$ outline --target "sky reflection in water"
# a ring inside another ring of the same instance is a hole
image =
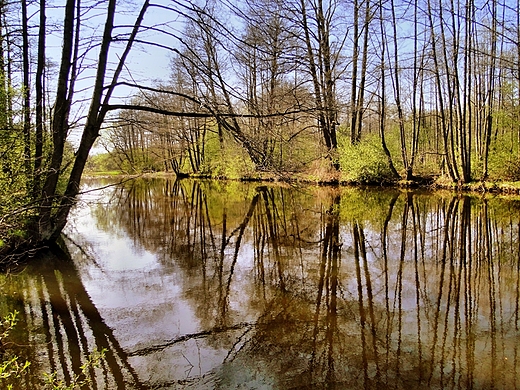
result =
[[[98,388],[247,388],[254,389],[327,388],[346,389],[369,388],[513,388],[518,381],[519,309],[519,209],[515,200],[485,199],[377,190],[267,187],[255,184],[159,180],[139,180],[85,195],[68,228],[68,246],[74,265],[50,253],[7,282],[10,291],[24,291],[22,299],[7,298],[4,307],[21,311],[26,332],[21,335],[37,361],[25,386],[37,388],[39,372],[55,369],[67,380],[91,350],[103,347],[108,348],[106,366],[90,373]]]

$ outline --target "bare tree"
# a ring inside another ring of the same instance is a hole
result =
[[[76,4],[74,0],[67,0],[65,11],[62,53],[52,130],[53,146],[53,152],[48,176],[43,187],[43,193],[39,216],[39,240],[56,240],[59,236],[66,223],[71,208],[79,191],[80,180],[90,151],[97,137],[109,109],[108,104],[116,86],[120,74],[124,67],[126,59],[131,49],[149,4],[148,0],[144,1],[139,14],[128,38],[126,46],[120,57],[108,88],[106,88],[105,81],[107,74],[108,55],[114,27],[114,18],[116,10],[116,0],[109,0],[107,4],[103,36],[100,46],[95,79],[90,105],[80,144],[76,153],[73,165],[64,194],[58,197],[59,206],[54,210],[53,204],[57,195],[56,187],[61,170],[61,166],[68,129],[68,117],[70,108],[69,81],[75,77],[71,75],[74,38],[74,23]]]
[[[334,6],[326,10],[322,1],[318,0],[310,5],[304,0],[300,0],[300,8],[296,11],[300,14],[306,51],[306,64],[313,83],[315,103],[318,117],[318,125],[326,147],[335,167],[339,170],[339,165],[334,160],[338,145],[336,130],[338,116],[335,89],[336,84],[335,73],[335,66],[337,62],[331,50],[330,37],[331,22],[334,15]],[[314,27],[310,21],[315,21]]]
[[[22,15],[22,19],[23,59],[23,93],[24,99],[23,108],[24,118],[23,123],[24,145],[25,170],[28,177],[32,177],[31,170],[32,168],[30,159],[31,157],[31,112],[30,84],[29,51],[29,38],[28,36],[29,32],[28,23],[27,4],[26,0],[22,0],[21,3]],[[30,183],[27,184],[29,187]]]
[[[387,39],[385,28],[383,6],[382,0],[380,0],[378,5],[379,11],[379,17],[381,37],[381,47],[382,51],[381,55],[380,72],[380,85],[379,112],[379,133],[382,148],[387,158],[388,164],[392,173],[395,178],[400,177],[396,169],[389,149],[386,142],[386,114],[387,106],[386,83],[386,59]]]
[[[367,73],[369,42],[369,33],[374,11],[369,0],[363,1],[365,9],[362,31],[363,37],[361,51],[361,61],[360,82],[357,86],[359,54],[359,42],[361,35],[359,31],[360,15],[359,17],[360,5],[358,0],[354,1],[354,30],[353,34],[354,38],[353,43],[352,66],[351,97],[351,143],[356,145],[361,139],[361,133],[363,125],[364,102]]]
[[[44,110],[45,105],[44,82],[45,58],[46,26],[46,4],[45,0],[40,0],[39,17],[38,43],[37,58],[37,66],[35,78],[35,96],[36,100],[35,117],[35,140],[34,163],[33,197],[37,197],[41,189],[41,169],[43,160]]]

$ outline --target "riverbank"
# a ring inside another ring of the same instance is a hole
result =
[[[283,185],[347,186],[365,188],[386,188],[411,189],[430,191],[449,191],[455,193],[465,193],[478,195],[489,194],[511,197],[520,196],[520,182],[493,181],[479,182],[473,182],[459,185],[444,177],[416,177],[412,180],[387,181],[366,183],[352,182],[341,180],[334,175],[269,172],[258,172],[240,177],[231,177],[204,175],[182,175],[182,178],[267,183]],[[24,221],[7,221],[0,219],[0,268],[12,267],[25,262],[25,259],[33,257],[39,250],[47,248],[46,244],[34,244],[31,239],[32,235],[24,229]],[[150,172],[132,175],[118,172],[88,172],[83,179],[107,179],[125,181],[140,178],[169,178],[173,179],[177,177],[174,173],[164,172]]]
[[[456,192],[487,193],[510,195],[520,195],[520,181],[476,181],[462,184],[455,183],[445,176],[417,176],[412,180],[386,180],[379,182],[360,182],[341,180],[338,175],[330,174],[320,175],[284,172],[258,172],[253,174],[245,175],[241,177],[231,177],[196,174],[184,174],[178,177],[182,179],[187,178],[213,180],[244,181],[256,182],[297,184],[328,186],[340,185],[338,186],[401,188],[433,190],[448,190]],[[109,178],[130,179],[144,177],[176,178],[176,174],[172,172],[148,172],[140,174],[128,174],[112,172],[88,172],[84,178]]]

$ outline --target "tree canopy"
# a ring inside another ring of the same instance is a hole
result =
[[[80,182],[94,144],[99,138],[110,157],[97,160],[128,173],[163,170],[183,174],[207,174],[215,176],[246,176],[256,172],[302,174],[319,179],[377,182],[438,175],[459,184],[488,179],[517,180],[520,176],[520,1],[474,0],[339,1],[307,0],[197,1],[171,0],[120,2],[115,0],[11,1],[0,0],[0,238],[0,251],[11,251],[19,242],[33,247],[57,240],[80,190]],[[134,65],[151,53],[157,53],[157,60],[144,76]],[[156,74],[169,74],[158,81]]]

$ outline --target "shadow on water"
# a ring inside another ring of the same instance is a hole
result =
[[[102,368],[91,373],[97,388],[211,388],[304,389],[517,388],[520,282],[520,210],[514,200],[404,192],[322,188],[284,188],[246,184],[161,180],[137,180],[108,190],[79,208],[69,235],[83,249],[71,244],[72,263],[66,254],[47,255],[20,275],[8,278],[5,285],[20,295],[11,294],[3,306],[23,312],[25,344],[39,363],[27,382],[35,388],[41,370],[57,370],[67,381],[93,349],[107,348],[107,358]]]

